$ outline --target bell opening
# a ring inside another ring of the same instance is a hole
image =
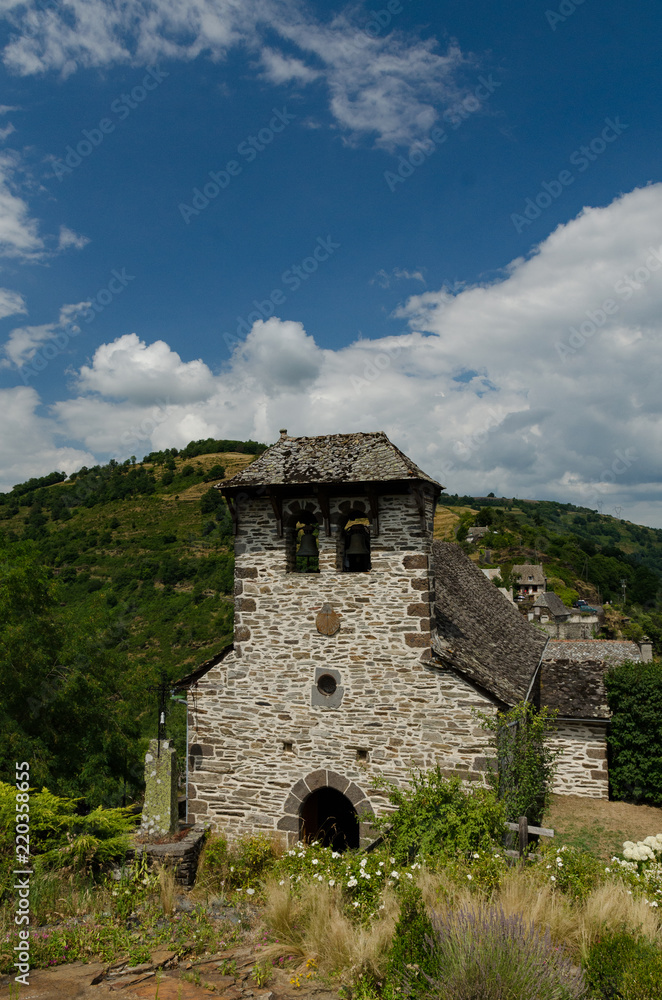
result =
[[[344,549],[343,572],[368,572],[371,568],[370,543],[369,529],[366,522],[354,521],[344,528]]]
[[[319,573],[318,526],[311,524],[304,524],[300,522],[296,525],[295,534],[295,544],[296,548],[295,563],[295,571],[301,573]]]

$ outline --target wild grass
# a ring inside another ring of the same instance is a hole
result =
[[[634,896],[618,880],[606,881],[596,887],[582,900],[574,899],[553,888],[538,871],[515,869],[505,875],[499,888],[489,892],[478,892],[449,878],[422,868],[415,879],[429,914],[449,928],[461,913],[462,920],[489,923],[497,909],[506,922],[525,921],[541,939],[548,936],[552,946],[579,965],[595,941],[604,935],[624,930],[653,942],[659,942],[662,931],[662,920],[643,898]],[[383,906],[367,925],[359,923],[349,915],[338,887],[314,883],[306,884],[299,892],[272,882],[266,886],[264,920],[276,942],[268,946],[263,953],[266,960],[291,959],[299,969],[312,959],[324,973],[334,973],[355,982],[357,977],[368,976],[377,980],[384,975],[399,913],[399,901],[393,893],[386,893]]]
[[[289,887],[272,882],[266,886],[264,918],[276,941],[265,948],[263,954],[266,960],[292,959],[300,969],[304,967],[307,961],[313,961],[322,973],[335,973],[346,979],[353,979],[366,974],[376,977],[383,975],[399,911],[399,904],[394,894],[387,892],[384,897],[383,907],[368,925],[359,924],[344,912],[342,897],[340,891],[325,884],[305,885],[300,894],[295,894]]]

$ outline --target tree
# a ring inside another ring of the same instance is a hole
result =
[[[45,785],[58,794],[84,796],[88,805],[119,803],[126,780],[131,791],[138,789],[141,777],[130,765],[139,758],[136,706],[141,703],[117,634],[111,632],[104,603],[101,598],[86,616],[61,605],[57,587],[48,577],[37,549],[27,542],[13,547],[10,561],[7,549],[0,547],[0,779],[11,781],[15,760],[29,760],[34,785]]]
[[[500,712],[493,716],[480,715],[482,728],[492,733],[490,742],[493,752],[492,761],[488,761],[488,782],[505,805],[507,818],[514,822],[521,816],[526,816],[530,824],[540,824],[549,801],[555,769],[555,762],[561,752],[552,750],[549,740],[557,713],[545,707],[539,711],[529,702],[521,702],[507,712]]]

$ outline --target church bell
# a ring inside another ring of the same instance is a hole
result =
[[[314,530],[312,526],[308,525],[303,528],[303,533],[297,554],[298,556],[307,557],[318,557],[318,549],[317,542],[313,533]]]
[[[365,532],[363,528],[356,526],[351,529],[349,544],[346,551],[348,556],[365,556],[369,555],[369,550],[366,541]]]

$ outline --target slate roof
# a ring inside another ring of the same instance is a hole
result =
[[[381,432],[342,434],[312,437],[289,437],[281,431],[281,438],[248,466],[233,477],[221,484],[221,489],[296,484],[332,484],[399,481],[407,480],[429,482],[440,491],[440,485],[420,469]]]
[[[641,661],[640,647],[632,641],[599,640],[551,640],[545,651],[541,668],[540,689],[541,703],[558,710],[560,716],[573,718],[606,719],[610,717],[603,677],[609,669],[627,659]]]
[[[546,582],[543,566],[538,564],[522,564],[518,565],[514,565],[512,569],[512,574],[519,574],[519,579],[515,586],[521,586],[529,584],[544,586]],[[528,577],[532,577],[531,581]]]
[[[525,698],[548,638],[519,612],[455,543],[437,541],[431,546],[436,585],[436,606],[435,611],[437,635],[433,643],[433,650],[437,657],[492,694],[503,703],[510,706]]]
[[[565,606],[560,598],[554,592],[545,592],[537,597],[536,601],[534,602],[533,607],[545,607],[556,617],[565,617],[569,616],[573,613],[571,609]]]

